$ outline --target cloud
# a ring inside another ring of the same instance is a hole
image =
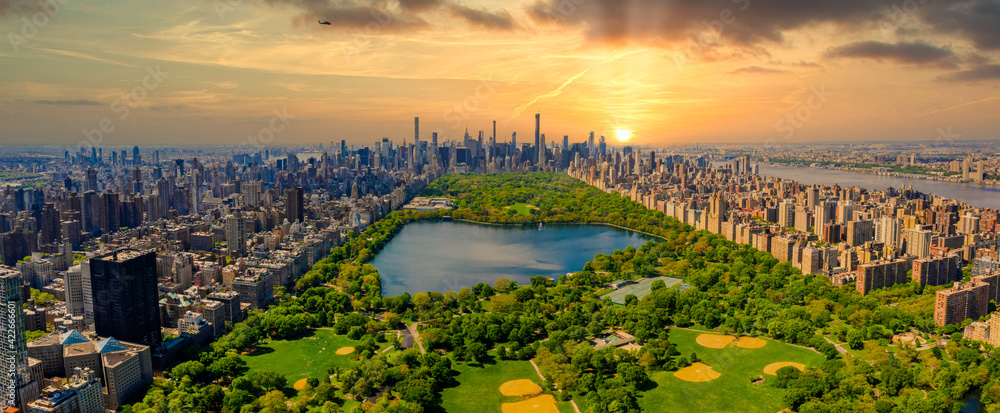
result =
[[[694,43],[698,46],[692,54],[705,60],[721,53],[718,49],[728,48],[759,52],[764,48],[788,45],[797,39],[790,32],[825,26],[837,27],[839,33],[879,34],[879,28],[897,28],[883,33],[919,33],[925,36],[944,37],[959,44],[968,41],[978,52],[1000,50],[1000,0],[903,1],[895,0],[850,0],[828,1],[772,0],[536,0],[527,7],[527,14],[534,22],[582,30],[588,41],[600,45],[621,45],[636,44],[668,48]],[[899,61],[920,61],[920,50],[900,50],[884,58]],[[926,59],[941,55],[929,54]]]
[[[955,54],[949,49],[935,46],[922,42],[902,42],[894,44],[876,41],[862,41],[835,47],[826,52],[824,56],[830,58],[854,58],[892,61],[904,64],[935,64],[943,66],[954,67]]]
[[[769,68],[758,66],[751,66],[747,67],[743,67],[729,72],[729,74],[768,74],[787,73],[787,71],[778,69]]]
[[[719,40],[744,47],[785,41],[784,32],[823,23],[836,23],[853,26],[876,15],[892,4],[888,1],[850,0],[823,2],[792,0],[589,0],[578,5],[576,1],[554,0],[538,0],[528,8],[529,15],[537,21],[569,26],[583,26],[589,40],[606,43],[637,43],[658,45],[671,44],[699,37]]]
[[[47,6],[41,1],[37,0],[0,0],[0,18],[9,15],[18,15],[23,16],[30,15],[36,12],[43,10],[43,6]]]
[[[151,105],[149,108],[150,110],[160,112],[171,112],[182,111],[188,108],[188,106],[184,104],[172,104],[174,105],[166,104],[159,104],[157,105]]]
[[[50,105],[67,106],[98,106],[103,104],[96,101],[88,100],[33,100],[34,103]]]
[[[484,9],[476,9],[456,4],[452,4],[450,8],[451,13],[463,19],[474,26],[478,26],[489,29],[502,30],[511,30],[515,28],[514,23],[509,13],[505,11],[495,12],[491,12]]]
[[[995,80],[1000,80],[1000,65],[994,64],[992,65],[984,65],[973,69],[960,71],[955,72],[939,76],[935,79],[942,81],[953,82],[973,82]]]
[[[926,5],[919,10],[922,20],[930,25],[939,32],[955,34],[968,39],[980,50],[1000,50],[1000,2],[993,0],[951,0],[951,1],[935,3],[933,8]]]
[[[262,0],[267,4],[280,7],[289,7],[298,9],[302,12],[293,19],[293,24],[300,27],[317,25],[317,20],[325,20],[330,22],[331,26],[326,28],[339,31],[348,30],[352,31],[363,30],[372,34],[395,32],[410,32],[420,30],[428,27],[428,23],[414,11],[421,9],[393,8],[393,4],[402,4],[383,0],[365,1],[357,0]],[[423,1],[416,1],[426,8],[432,6],[431,2]]]
[[[400,7],[406,10],[413,11],[422,11],[439,7],[445,3],[444,0],[399,0],[398,3]]]
[[[469,7],[446,0],[263,0],[259,0],[273,6],[297,8],[302,12],[292,20],[298,26],[315,25],[317,20],[325,20],[331,23],[330,27],[325,27],[326,30],[364,30],[366,34],[374,35],[385,32],[410,32],[429,29],[431,25],[424,16],[444,7],[450,14],[476,27],[493,30],[511,30],[515,28],[513,18],[506,10],[494,11]]]

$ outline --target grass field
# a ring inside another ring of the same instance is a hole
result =
[[[351,366],[354,362],[351,358],[354,354],[341,356],[333,354],[336,350],[342,347],[353,347],[360,343],[343,336],[335,335],[332,330],[318,329],[305,336],[287,341],[277,341],[269,340],[259,345],[255,353],[243,356],[250,370],[263,369],[272,370],[285,375],[290,386],[300,379],[314,377],[321,379],[327,375],[328,368],[334,366],[344,368]]]
[[[515,211],[519,214],[526,215],[530,215],[530,210],[537,210],[538,208],[532,205],[527,204],[523,203],[516,203],[516,204],[506,207]]]
[[[502,404],[521,401],[525,399],[521,397],[508,397],[501,394],[498,388],[507,381],[522,379],[529,379],[541,386],[542,384],[535,371],[528,361],[498,360],[495,364],[479,365],[470,366],[463,363],[456,363],[452,366],[460,373],[456,378],[458,385],[443,390],[441,407],[447,412],[468,412],[501,413]],[[556,404],[560,412],[569,413],[574,411],[568,402],[561,402]]]
[[[670,329],[669,339],[686,358],[693,352],[706,364],[722,375],[717,379],[705,382],[688,382],[676,378],[673,371],[658,371],[650,373],[650,378],[657,383],[656,388],[642,393],[639,402],[644,411],[658,411],[664,406],[670,406],[670,411],[683,412],[759,412],[773,413],[785,408],[782,401],[785,390],[773,388],[774,376],[765,376],[767,382],[759,387],[751,384],[749,379],[762,375],[765,366],[777,362],[795,362],[810,366],[817,366],[825,360],[823,356],[811,351],[767,339],[767,345],[758,349],[745,349],[732,345],[722,349],[711,349],[697,344],[695,340],[700,332],[676,329]]]

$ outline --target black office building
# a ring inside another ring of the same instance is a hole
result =
[[[286,217],[290,223],[294,223],[295,221],[304,222],[303,190],[299,187],[293,186],[293,187],[285,191],[285,213]]]
[[[90,264],[91,281],[96,333],[103,337],[113,337],[121,341],[154,345],[162,342],[156,270],[156,251],[147,252],[125,249],[91,259]]]

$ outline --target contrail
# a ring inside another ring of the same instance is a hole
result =
[[[505,122],[505,124],[516,118],[527,109],[541,99],[553,97],[560,95],[564,89],[577,79],[589,71],[589,68],[569,79],[556,89],[542,95],[536,97],[529,102],[516,108]]]
[[[894,124],[905,121],[911,120],[928,116],[958,108],[975,104],[991,101],[1000,100],[1000,98],[995,97],[991,97],[975,101],[963,103],[947,107],[936,109],[926,113],[920,114],[897,120],[888,122],[877,126],[874,128],[879,128]]]

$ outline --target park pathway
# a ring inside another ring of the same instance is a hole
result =
[[[425,350],[420,339],[418,330],[417,329],[419,323],[413,323],[412,325],[406,326],[420,350],[422,354],[426,354]]]
[[[834,342],[827,337],[823,336],[824,339],[828,342],[834,345],[837,350],[837,351],[843,355],[849,355],[848,351],[845,349],[840,345]]]
[[[533,360],[529,360],[530,363],[543,383],[547,381],[546,380],[540,371],[539,367],[537,365]],[[582,413],[578,407],[573,399],[568,400],[576,413]],[[562,394],[562,390],[557,388],[557,389]]]

